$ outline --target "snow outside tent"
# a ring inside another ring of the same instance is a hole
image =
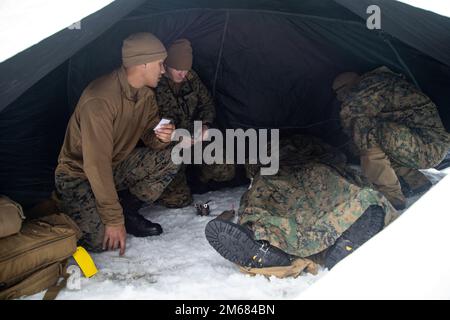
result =
[[[437,104],[446,128],[450,129],[450,22],[448,11],[427,1],[430,11],[392,0],[212,1],[150,0],[42,1],[3,1],[0,5],[0,36],[3,43],[0,56],[0,194],[5,194],[28,207],[49,196],[53,188],[53,174],[68,119],[85,86],[95,78],[119,66],[121,41],[132,32],[151,31],[167,44],[180,37],[190,38],[194,49],[194,67],[215,98],[221,128],[280,128],[284,133],[299,132],[313,133],[331,142],[338,128],[333,113],[331,83],[338,73],[350,70],[365,72],[383,64],[402,73],[421,88]],[[295,279],[283,280],[245,277],[207,245],[202,232],[208,218],[194,217],[190,210],[150,210],[145,214],[165,226],[166,233],[158,239],[146,240],[130,239],[126,258],[118,258],[112,252],[94,256],[103,271],[96,279],[86,280],[80,292],[63,292],[61,298],[259,298],[395,297],[450,298],[450,257],[445,247],[449,240],[445,235],[449,220],[446,210],[450,178],[446,178],[403,214],[401,218],[329,273],[323,271],[316,277],[308,275]],[[196,199],[214,198],[213,214],[237,205],[244,188],[238,188],[200,196]],[[368,5],[378,5],[381,9],[381,30],[369,30],[366,25]],[[189,257],[183,256],[186,243],[196,244],[198,253]],[[446,175],[441,172],[427,172],[436,182]],[[423,262],[431,256],[428,269],[422,269]],[[417,1],[404,1],[415,5]]]

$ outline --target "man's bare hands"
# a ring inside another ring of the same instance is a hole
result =
[[[126,244],[126,230],[124,225],[119,225],[121,226],[105,226],[105,233],[103,243],[103,249],[106,250],[115,250],[119,248],[120,250],[119,254],[122,256],[125,252]]]
[[[166,143],[170,142],[171,140],[172,133],[173,133],[175,129],[175,125],[171,123],[169,124],[165,124],[161,125],[158,129],[155,130],[155,134],[158,139],[163,142]]]

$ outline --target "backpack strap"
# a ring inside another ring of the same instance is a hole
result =
[[[67,272],[67,265],[68,261],[65,261],[65,262],[61,264],[61,276],[64,278],[60,281],[59,281],[54,285],[47,290],[43,298],[43,300],[55,300],[61,290],[65,288],[69,277],[69,275]]]

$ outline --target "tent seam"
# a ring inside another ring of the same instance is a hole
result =
[[[412,72],[405,62],[401,56],[398,51],[392,43],[387,37],[384,32],[380,32],[379,34],[383,41],[386,42],[391,49],[394,53],[398,61],[402,67],[404,71],[408,74],[409,77],[414,83],[419,90],[421,90],[421,88],[419,84],[414,76]]]
[[[135,20],[144,19],[151,17],[169,14],[179,13],[184,12],[182,13],[193,11],[206,11],[219,12],[224,11],[229,13],[232,12],[244,12],[261,13],[265,13],[277,15],[291,16],[304,18],[313,20],[317,20],[333,22],[338,22],[346,24],[359,25],[357,26],[364,25],[362,22],[344,20],[333,18],[322,17],[313,15],[302,14],[283,12],[268,10],[263,10],[241,9],[222,9],[200,8],[192,8],[188,9],[182,9],[172,10],[156,13],[135,17],[131,17],[122,19],[121,21],[131,21]]]
[[[226,11],[224,26],[223,30],[221,43],[218,56],[217,61],[214,79],[213,82],[213,98],[215,98],[216,94],[216,86],[218,75],[219,70],[223,54],[223,50],[226,34],[228,28],[229,16],[229,11]]]

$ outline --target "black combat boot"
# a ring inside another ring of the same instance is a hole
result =
[[[119,193],[120,201],[123,208],[124,217],[125,221],[125,226],[127,233],[135,236],[136,237],[142,237],[155,236],[160,235],[163,231],[161,225],[152,222],[146,219],[141,215],[138,212],[144,203],[141,201],[127,190]]]
[[[324,266],[329,269],[333,268],[337,263],[353,252],[374,236],[384,228],[385,211],[379,206],[370,206],[356,222],[348,229],[343,233],[341,237],[336,240],[335,244],[328,249],[325,255]]]
[[[268,241],[262,240],[255,240],[252,231],[244,226],[220,219],[214,219],[209,222],[206,227],[205,232],[206,237],[211,246],[221,255],[226,259],[243,267],[258,268],[262,268],[280,266],[289,266],[291,263],[291,256],[283,251],[271,245]]]

